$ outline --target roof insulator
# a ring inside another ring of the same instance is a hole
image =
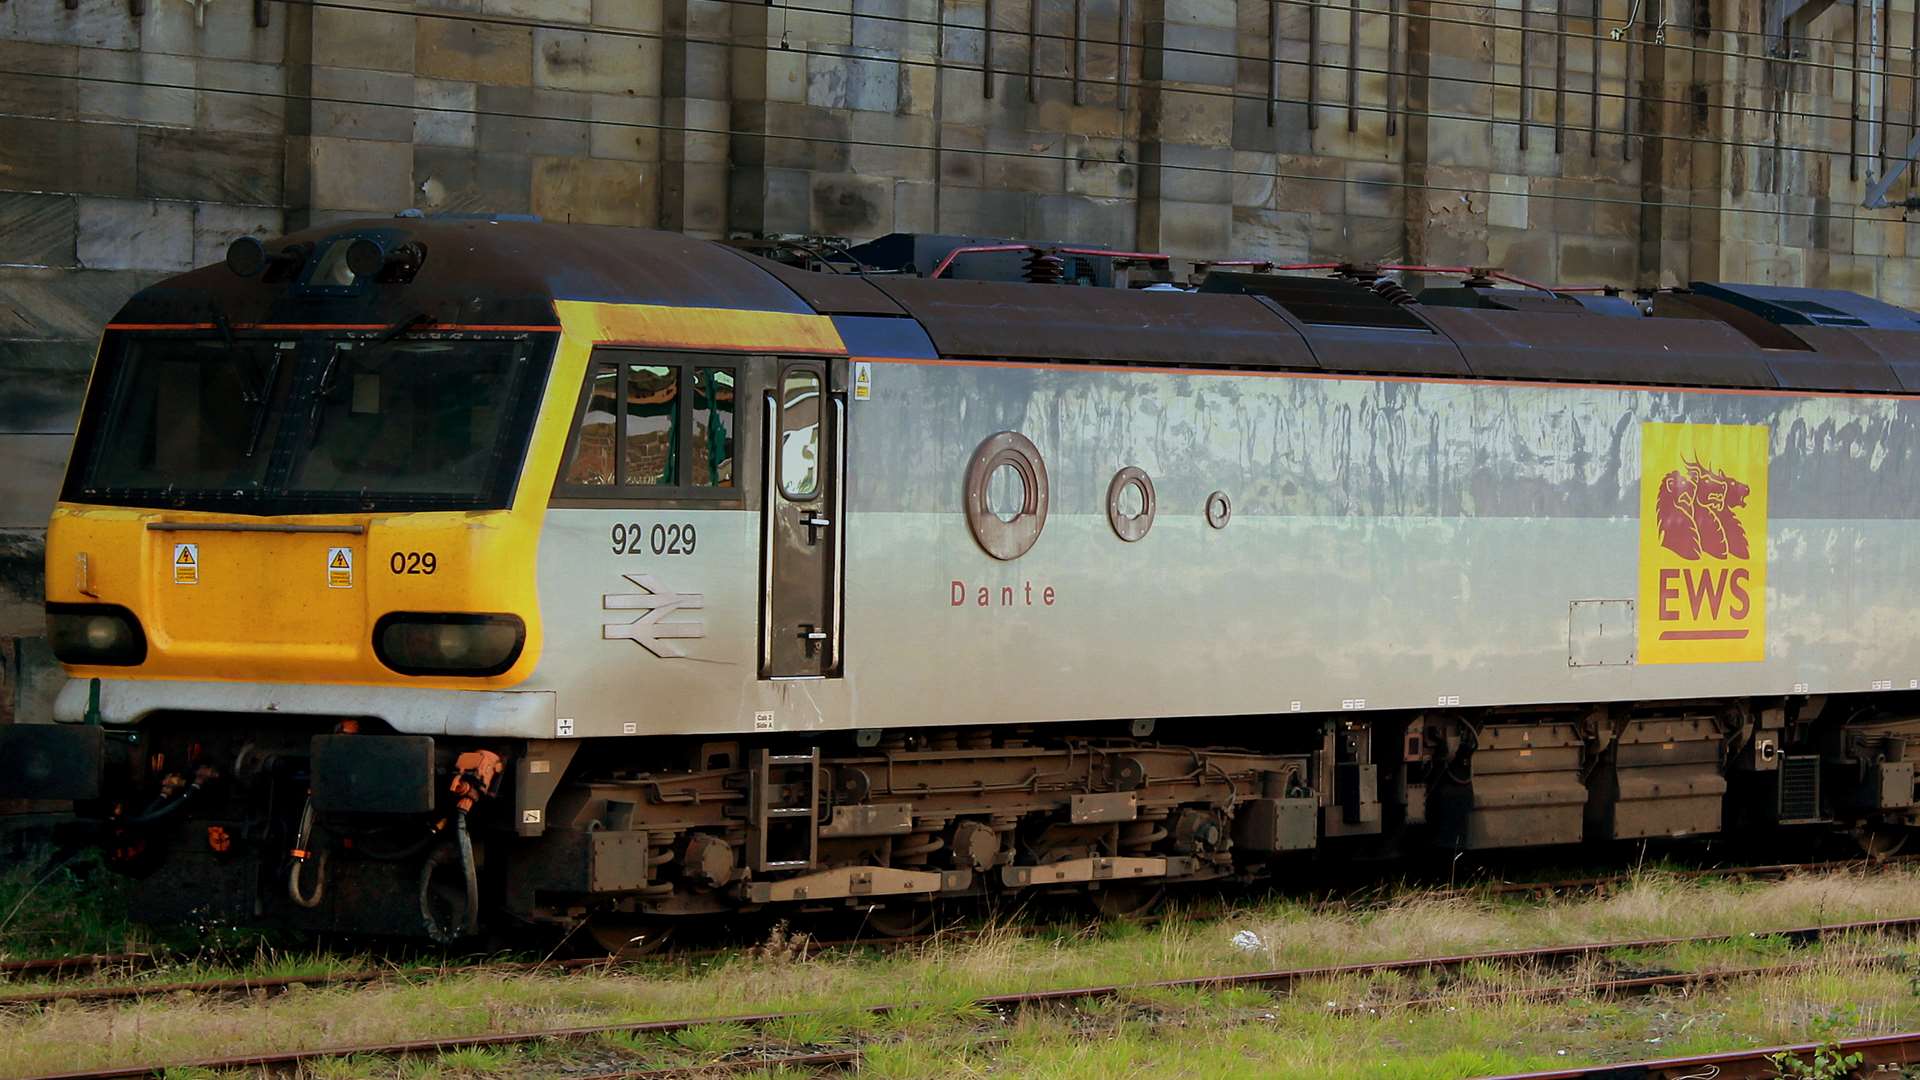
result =
[[[1415,303],[1416,299],[1401,283],[1391,278],[1383,277],[1375,280],[1371,286],[1372,291],[1393,304],[1402,306]]]
[[[1023,271],[1025,280],[1031,283],[1050,284],[1059,284],[1064,276],[1065,264],[1063,259],[1046,251],[1035,249],[1025,260]]]

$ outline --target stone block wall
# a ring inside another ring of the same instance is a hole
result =
[[[1895,211],[1859,208],[1867,183],[1893,164],[1914,132],[1914,0],[1828,7],[1797,30],[1786,60],[1769,53],[1761,0],[784,0],[334,0],[322,6],[219,0],[72,0],[0,0],[0,461],[0,714],[43,712],[46,681],[36,677],[41,534],[100,327],[126,295],[163,275],[217,260],[231,238],[393,211],[531,213],[552,220],[649,226],[713,237],[796,232],[862,239],[901,230],[1097,243],[1202,258],[1494,265],[1542,282],[1655,286],[1703,278],[1847,287],[1920,307],[1919,241]]]
[[[59,680],[42,641],[43,529],[65,465],[68,443],[102,326],[130,293],[163,276],[217,259],[234,236],[278,232],[286,219],[283,178],[286,71],[284,28],[254,26],[251,3],[210,3],[200,25],[187,3],[153,4],[136,20],[125,3],[10,2],[0,5],[0,91],[0,719],[44,716]]]

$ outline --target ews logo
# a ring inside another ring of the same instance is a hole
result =
[[[1768,428],[1756,425],[1646,423],[1642,427],[1642,489],[1640,543],[1638,660],[1642,663],[1744,662],[1764,660],[1767,512]]]

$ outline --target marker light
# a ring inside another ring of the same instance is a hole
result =
[[[398,673],[411,675],[493,676],[507,671],[519,657],[525,642],[525,626],[518,617],[507,614],[396,612],[380,617],[373,632],[375,651],[381,662]]]
[[[47,607],[48,640],[57,659],[65,664],[126,666],[137,665],[144,661],[147,649],[144,633],[136,617],[124,607],[111,605],[49,603]]]
[[[268,260],[266,249],[260,240],[251,236],[242,236],[232,241],[227,251],[225,262],[230,271],[240,277],[249,278],[258,274],[266,267]]]
[[[345,260],[350,271],[357,277],[370,277],[378,273],[384,265],[385,255],[383,248],[378,242],[366,237],[357,237],[348,242],[345,252]]]

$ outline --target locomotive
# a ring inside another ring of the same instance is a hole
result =
[[[683,919],[763,908],[860,909],[882,930],[918,928],[944,900],[1073,890],[1108,911],[1138,910],[1168,884],[1301,872],[1315,860],[1809,828],[1848,831],[1879,853],[1903,843],[1917,813],[1909,740],[1920,733],[1919,318],[1849,292],[1701,282],[1634,300],[1465,281],[1410,293],[1370,267],[1307,273],[1216,266],[1185,288],[1139,253],[914,239],[811,258],[631,229],[411,215],[234,243],[227,260],[144,289],[106,327],[46,547],[48,639],[70,676],[51,723],[0,728],[0,796],[71,799],[114,863],[139,878],[142,915],[454,939],[515,924],[580,930],[613,948],[645,945]]]

